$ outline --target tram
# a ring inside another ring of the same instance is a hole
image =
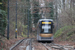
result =
[[[37,41],[53,41],[53,27],[54,29],[53,20],[51,19],[39,19],[38,23],[37,24]]]

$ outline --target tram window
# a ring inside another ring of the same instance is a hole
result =
[[[51,26],[49,25],[43,25],[42,28],[41,32],[44,33],[50,33],[51,31]]]
[[[43,25],[42,28],[43,29],[51,29],[51,26],[47,25]]]

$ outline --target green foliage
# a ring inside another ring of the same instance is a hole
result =
[[[33,16],[35,20],[34,19],[35,26],[38,21],[40,17],[38,13],[39,13],[39,9],[36,7],[39,7],[39,3],[35,1],[34,2],[34,10],[32,10],[36,13],[33,14]]]
[[[66,41],[64,40],[70,41],[74,41],[75,40],[74,36],[75,38],[75,26],[65,26],[61,28],[55,33],[54,38],[58,38],[60,42],[61,41]]]
[[[3,17],[3,19],[5,15],[6,16],[7,15],[5,11],[1,9],[0,8],[0,13]]]
[[[73,41],[75,38],[72,36],[75,36],[74,33],[75,35],[75,30],[72,30],[67,33],[67,37],[64,39],[67,40]]]
[[[0,35],[4,35],[5,31],[5,29],[7,24],[6,20],[7,22],[6,14],[7,16],[6,11],[6,1],[8,0],[0,0],[0,2],[3,4],[0,4]]]
[[[36,11],[33,15],[34,19],[35,19],[34,21],[35,25],[38,21],[40,17],[38,13],[40,11],[38,9],[34,9],[34,11]]]
[[[18,31],[19,33],[19,29],[21,31],[21,35],[24,37],[27,37],[28,30],[27,29],[28,25],[26,25],[22,24],[19,20],[18,26],[17,24]],[[15,27],[16,23],[14,22],[13,21],[14,26],[13,29],[15,29]]]
[[[66,31],[70,29],[75,28],[75,26],[65,26],[61,28],[55,33],[54,38],[55,36],[55,38],[60,36]],[[67,35],[69,35],[73,32],[69,31],[71,32],[68,31]]]
[[[6,10],[6,6],[7,2],[6,4],[7,0],[0,0],[0,2],[3,4],[0,4],[0,9],[5,10]]]
[[[53,4],[53,2],[51,2],[50,4],[49,2],[50,12],[50,17],[53,17],[54,15]]]
[[[21,34],[23,37],[27,37],[27,35],[25,35],[22,31]]]
[[[0,34],[3,35],[4,35],[4,31],[6,27],[7,23],[5,22],[7,21],[6,16],[7,15],[5,11],[0,9]]]
[[[22,30],[21,34],[23,37],[27,37],[27,35],[26,35],[28,31],[27,29],[28,25],[22,25],[23,29],[23,32]]]

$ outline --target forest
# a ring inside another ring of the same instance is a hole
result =
[[[53,35],[54,33],[54,39],[59,39],[56,41],[66,41],[75,42],[75,0],[4,0],[0,0],[0,44],[0,48],[4,48],[4,49],[6,48],[8,50],[11,45],[12,45],[17,41],[24,38],[36,38],[37,34],[37,24],[39,19],[44,18],[53,19],[54,23],[54,30]],[[7,34],[9,33],[9,41],[7,38]],[[16,35],[14,34],[17,33],[17,38],[15,38]],[[8,21],[8,14],[9,16],[9,24]],[[9,6],[9,14],[8,12],[8,8]],[[8,28],[8,23],[9,25],[9,31]],[[9,5],[8,6],[8,1],[9,1]],[[1,45],[3,43],[5,44]],[[17,32],[16,30],[17,28]],[[9,32],[7,32],[8,30]]]
[[[7,3],[6,2],[8,1],[0,0],[0,36],[4,36],[6,27],[7,25],[7,8],[6,7]]]

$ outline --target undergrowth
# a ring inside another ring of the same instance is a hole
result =
[[[61,37],[62,39],[60,40],[64,39],[65,40],[69,40],[71,37],[74,38],[72,37],[75,32],[75,26],[65,26],[61,28],[55,33],[54,38],[56,38]]]

